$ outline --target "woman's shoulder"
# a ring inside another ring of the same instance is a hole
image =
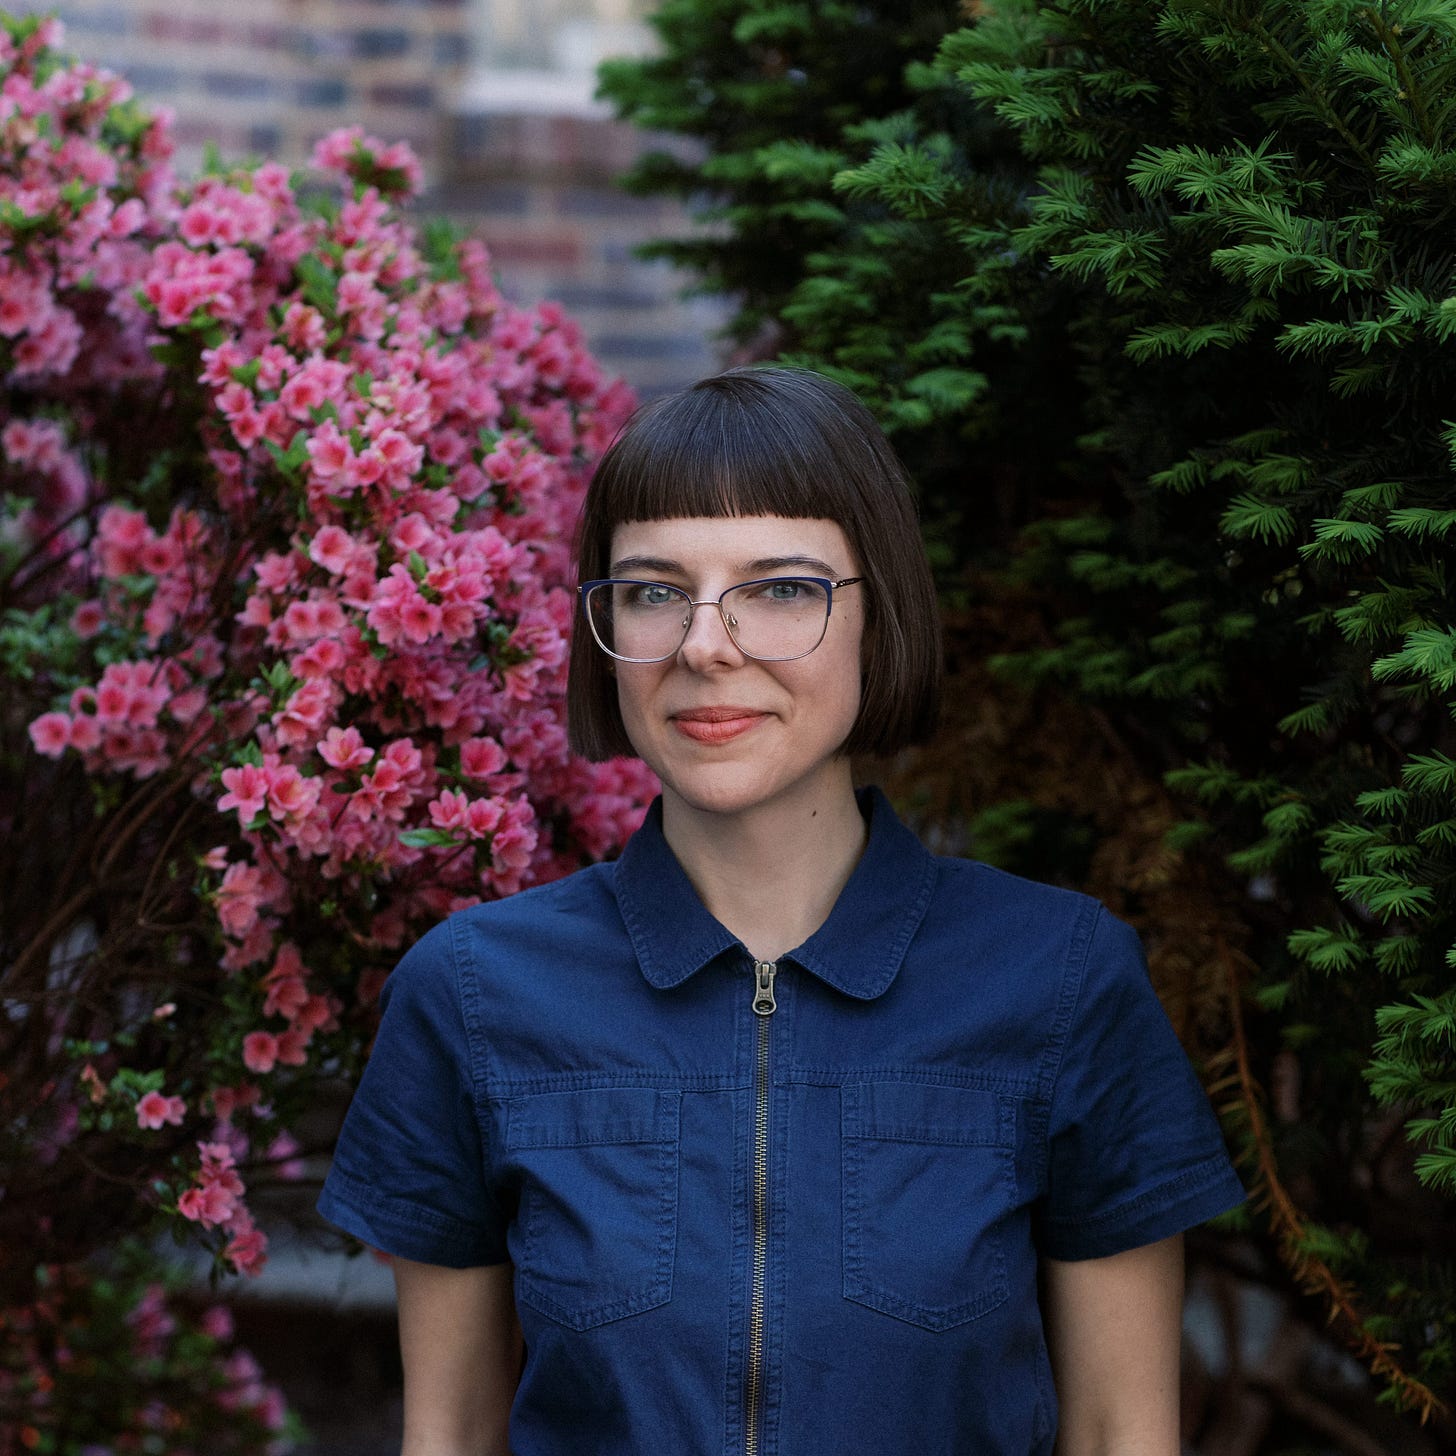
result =
[[[953,910],[992,916],[1003,921],[1037,923],[1050,921],[1060,925],[1086,922],[1105,910],[1101,902],[1087,893],[1015,873],[973,858],[944,855],[935,856],[940,875],[937,897]]]
[[[595,864],[555,880],[457,910],[418,939],[400,961],[390,979],[418,982],[455,980],[466,967],[473,973],[483,968],[518,965],[524,960],[547,965],[559,962],[563,950],[598,943],[621,924],[610,885],[610,864]]]
[[[1075,995],[1088,977],[1147,979],[1138,934],[1090,894],[1009,872],[976,860],[938,856],[937,886],[917,940],[923,952],[951,956],[958,965],[974,965],[983,982],[1004,983],[1033,1002],[1037,986],[1052,1001]]]

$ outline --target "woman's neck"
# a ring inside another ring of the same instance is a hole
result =
[[[669,792],[664,793],[664,835],[709,913],[742,941],[756,960],[774,960],[803,942],[824,923],[864,851],[868,831],[856,803],[847,763],[842,776],[808,794],[789,796],[734,815],[698,810]]]

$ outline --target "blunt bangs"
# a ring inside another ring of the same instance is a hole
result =
[[[708,378],[638,409],[601,459],[587,492],[577,532],[578,582],[608,575],[613,530],[628,522],[704,517],[760,516],[833,520],[843,529],[866,580],[864,674],[860,715],[844,748],[849,753],[888,754],[932,735],[940,704],[941,650],[938,609],[907,476],[872,415],[849,390],[810,370],[752,365]],[[574,750],[596,760],[633,753],[618,712],[612,665],[581,621],[579,604],[572,637],[568,690],[568,729]]]
[[[833,484],[839,472],[836,445],[847,443],[830,439],[822,426],[839,421],[815,419],[803,406],[824,404],[813,389],[803,391],[807,399],[783,398],[781,392],[765,386],[768,372],[761,369],[715,377],[645,406],[627,425],[600,465],[592,489],[602,515],[593,525],[614,527],[629,521],[760,515],[837,519],[843,502]]]

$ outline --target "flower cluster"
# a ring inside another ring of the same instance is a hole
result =
[[[75,1180],[68,1248],[81,1241],[89,1192],[133,1179],[138,1200],[208,1246],[222,1267],[254,1273],[266,1258],[249,1193],[301,1171],[291,1132],[317,1113],[320,1090],[356,1073],[371,1037],[374,998],[401,946],[448,912],[563,874],[622,845],[656,786],[639,763],[586,764],[567,751],[563,681],[574,607],[568,546],[586,477],[633,402],[594,362],[574,324],[555,307],[516,308],[498,293],[483,246],[415,227],[400,211],[419,178],[409,151],[348,130],[320,143],[308,186],[272,163],[179,184],[167,169],[168,125],[134,110],[120,80],[56,58],[54,23],[0,21],[0,475],[15,509],[0,517],[0,667],[25,689],[4,710],[31,750],[19,798],[0,802],[5,836],[31,813],[69,824],[68,842],[37,844],[3,940],[18,986],[40,985],[0,1027],[0,1065],[35,1067],[31,1081],[0,1078],[0,1155],[22,1167],[43,1148],[51,1178]]]
[[[0,1315],[0,1432],[6,1433],[5,1450],[71,1452],[86,1456],[120,1456],[124,1452],[155,1452],[170,1456],[282,1456],[296,1447],[297,1431],[279,1390],[266,1382],[254,1358],[234,1345],[233,1319],[220,1305],[196,1313],[150,1273],[146,1253],[130,1245],[109,1256],[97,1272],[72,1266],[45,1266],[38,1273],[40,1296],[25,1308]],[[149,1371],[167,1372],[154,1384],[140,1378]]]
[[[9,384],[81,406],[98,390],[157,383],[162,373],[148,351],[149,321],[133,291],[147,272],[154,242],[169,225],[176,182],[169,166],[172,144],[165,116],[145,117],[131,102],[131,89],[124,79],[85,65],[62,65],[54,55],[60,24],[51,19],[0,30],[0,216],[8,244],[0,249],[0,366]],[[22,531],[59,552],[71,541],[65,527],[88,500],[89,473],[58,422],[41,416],[6,420],[0,437],[7,473],[25,480],[30,504],[20,523]]]

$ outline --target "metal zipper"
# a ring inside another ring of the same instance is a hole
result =
[[[752,1205],[752,1269],[749,1324],[745,1441],[746,1456],[757,1456],[764,1377],[764,1337],[768,1227],[767,1211],[770,1068],[770,1019],[777,1006],[773,991],[776,963],[755,960],[752,1011],[758,1015]]]

